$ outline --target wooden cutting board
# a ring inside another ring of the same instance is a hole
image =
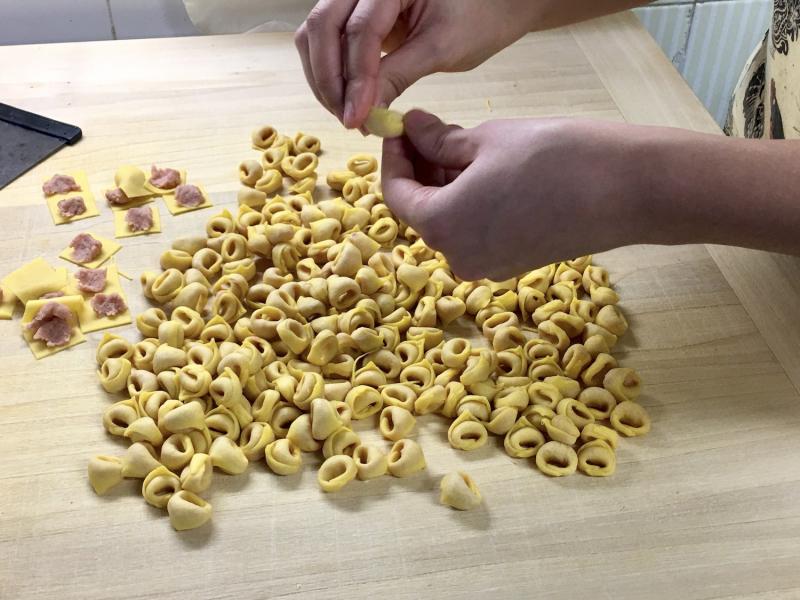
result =
[[[352,598],[575,597],[656,598],[791,598],[800,593],[800,435],[800,397],[776,354],[705,246],[625,248],[596,257],[610,271],[632,328],[615,353],[620,361],[639,370],[647,386],[642,401],[654,419],[650,436],[622,442],[617,475],[602,481],[578,475],[557,481],[540,475],[529,461],[510,459],[495,442],[474,453],[460,453],[447,446],[445,422],[435,417],[420,418],[417,436],[428,458],[428,472],[407,480],[386,479],[353,485],[333,496],[319,492],[312,458],[298,476],[281,479],[255,463],[243,477],[217,476],[209,497],[216,512],[211,526],[177,535],[163,513],[143,502],[135,482],[126,482],[108,497],[96,497],[86,481],[86,460],[95,453],[120,453],[123,447],[104,433],[99,417],[110,401],[96,383],[93,356],[99,334],[72,350],[36,363],[18,334],[18,321],[0,322],[0,588],[1,598]],[[186,39],[0,48],[4,91],[11,103],[82,125],[86,139],[0,192],[0,274],[40,254],[51,261],[78,230],[89,229],[105,236],[113,233],[109,210],[96,219],[54,229],[40,197],[40,181],[55,171],[84,168],[99,195],[119,164],[172,164],[188,169],[190,179],[208,185],[217,207],[235,205],[237,162],[250,156],[249,131],[267,122],[288,133],[301,129],[321,136],[325,147],[320,172],[340,166],[353,151],[379,151],[376,141],[345,132],[315,104],[304,83],[288,35],[255,35]],[[620,43],[636,56],[638,91],[680,86],[643,31],[624,17],[589,27],[529,36],[479,70],[460,76],[436,76],[413,88],[398,106],[420,105],[464,125],[504,116],[582,115],[617,120],[636,117],[617,92],[616,69],[603,69]],[[130,275],[158,267],[158,256],[175,236],[200,232],[213,209],[172,218],[161,204],[163,234],[127,239],[116,263]],[[437,505],[439,476],[456,468],[470,471],[484,492],[486,507],[469,514]],[[683,87],[676,93],[674,113],[651,101],[652,119],[685,114],[684,126],[706,127]],[[147,306],[135,281],[124,286],[134,312]],[[136,339],[131,327],[116,332]],[[786,327],[787,345],[796,331]],[[153,75],[152,64],[166,68]]]

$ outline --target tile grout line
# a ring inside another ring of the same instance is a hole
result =
[[[111,30],[112,39],[117,40],[117,36],[114,22],[113,15],[110,3],[110,0],[105,0],[106,5],[108,13]]]

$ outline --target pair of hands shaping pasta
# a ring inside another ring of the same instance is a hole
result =
[[[735,140],[678,130],[573,119],[546,119],[488,122],[470,130],[446,125],[434,116],[414,110],[405,116],[405,137],[384,140],[383,183],[385,202],[432,246],[444,252],[456,274],[466,279],[487,277],[498,280],[544,264],[635,243],[672,244],[702,242],[738,245],[800,254],[800,215],[788,172],[793,170],[799,153],[795,142]],[[555,27],[647,3],[638,0],[321,0],[295,35],[306,76],[317,99],[349,128],[362,128],[371,106],[387,106],[417,79],[432,73],[462,71],[473,68],[530,31]]]

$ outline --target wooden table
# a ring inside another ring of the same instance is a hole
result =
[[[577,476],[558,481],[541,476],[528,462],[511,460],[493,444],[469,455],[448,448],[442,421],[423,418],[418,435],[428,456],[429,473],[407,480],[384,479],[328,496],[318,491],[311,463],[297,477],[277,478],[256,463],[244,477],[217,477],[210,498],[216,510],[213,525],[176,535],[162,513],[144,504],[133,481],[106,498],[94,496],[85,478],[86,460],[95,453],[119,453],[120,446],[104,434],[99,417],[109,400],[96,383],[92,358],[97,339],[37,364],[18,336],[19,320],[0,323],[0,598],[444,598],[797,598],[800,594],[800,341],[800,267],[795,259],[729,249],[694,246],[673,248],[639,247],[611,252],[596,258],[612,272],[633,327],[618,357],[641,371],[655,428],[647,438],[622,443],[618,473],[606,481]],[[178,163],[213,192],[216,204],[233,203],[238,161],[252,155],[247,138],[252,127],[268,122],[288,132],[300,129],[319,134],[325,144],[322,171],[341,165],[351,151],[378,151],[377,141],[344,131],[317,106],[307,89],[289,35],[238,36],[0,48],[0,88],[5,102],[81,125],[86,138],[0,192],[0,274],[39,254],[51,260],[82,225],[53,229],[40,198],[39,182],[56,171],[84,167],[99,193],[120,164]],[[717,127],[635,18],[626,15],[526,38],[471,74],[434,76],[413,88],[397,105],[420,105],[464,126],[499,117],[573,115],[719,131]],[[157,255],[179,231],[198,231],[207,214],[165,220],[165,235],[134,239],[118,256],[119,267],[134,273],[157,267]],[[468,468],[485,493],[485,509],[462,514],[437,505],[438,476],[455,468]],[[102,234],[112,232],[108,211],[87,226]],[[136,282],[126,286],[134,310],[144,307]]]

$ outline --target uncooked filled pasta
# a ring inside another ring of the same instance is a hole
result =
[[[419,233],[396,219],[384,201],[377,158],[367,153],[354,154],[335,170],[318,173],[327,158],[318,137],[302,132],[289,137],[266,125],[250,135],[256,155],[240,163],[238,205],[208,217],[204,233],[177,239],[159,255],[160,270],[140,274],[141,292],[154,305],[135,316],[141,340],[134,342],[107,333],[96,351],[98,380],[105,392],[122,395],[103,412],[103,428],[132,444],[121,457],[97,456],[88,463],[89,482],[98,494],[105,494],[125,478],[141,478],[144,500],[166,511],[175,530],[199,528],[211,519],[212,507],[202,496],[213,487],[215,471],[238,476],[256,463],[276,475],[290,477],[318,463],[303,456],[316,453],[324,459],[316,475],[322,491],[332,492],[383,476],[415,477],[429,462],[415,435],[424,418],[445,417],[449,446],[462,451],[491,450],[490,436],[501,436],[506,454],[551,476],[567,476],[578,470],[594,478],[614,474],[619,439],[649,432],[650,416],[639,402],[643,383],[635,370],[619,364],[611,352],[630,326],[608,272],[587,256],[549,265],[504,281],[461,281],[451,270],[444,255],[425,244]],[[480,506],[482,497],[470,475],[456,471],[440,480],[440,502],[462,511]],[[403,135],[403,115],[373,108],[365,126],[373,133],[389,137]],[[317,182],[326,182],[336,197],[318,198]],[[363,430],[375,427],[384,439],[372,445]]]

